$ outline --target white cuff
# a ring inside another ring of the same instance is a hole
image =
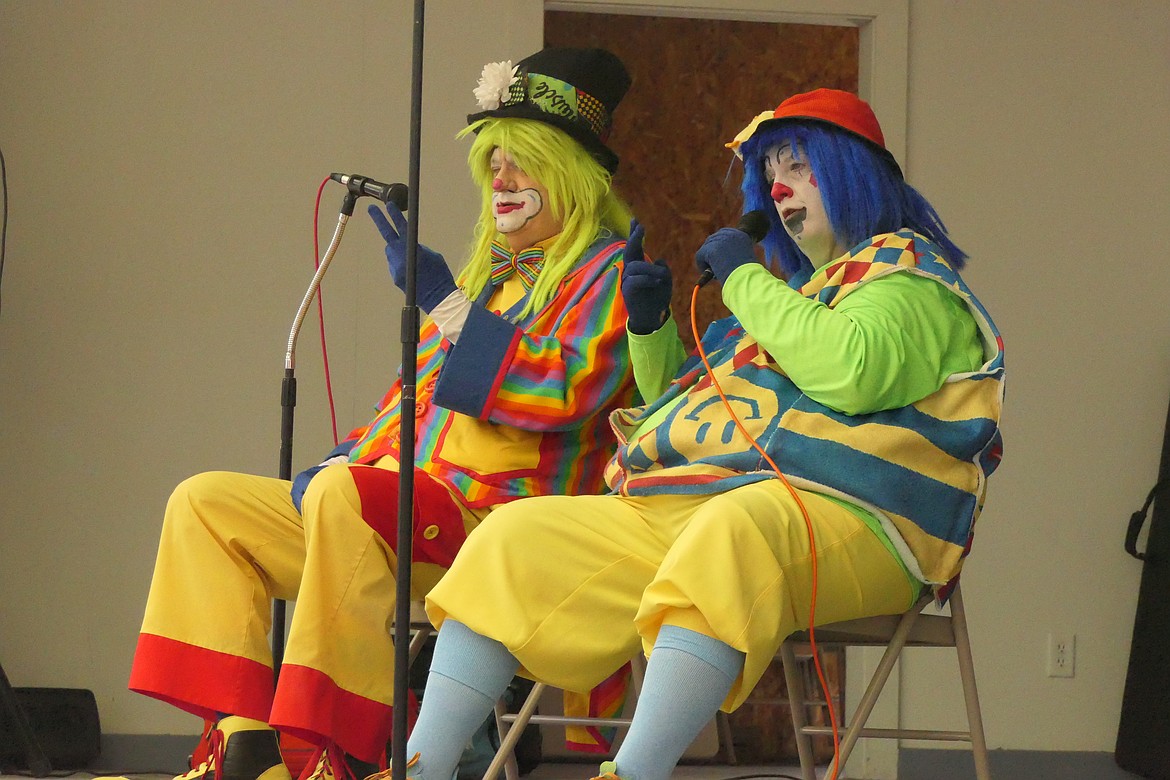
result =
[[[433,308],[429,315],[445,338],[456,344],[474,303],[462,291],[457,289],[451,293],[442,301]]]

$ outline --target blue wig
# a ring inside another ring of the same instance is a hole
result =
[[[770,229],[762,243],[769,262],[776,264],[789,280],[802,271],[805,277],[813,271],[811,264],[785,231],[771,196],[771,186],[765,175],[763,154],[773,146],[789,144],[796,159],[807,158],[817,182],[830,223],[841,245],[852,247],[876,235],[908,228],[926,237],[939,246],[945,259],[958,271],[964,266],[967,255],[950,240],[944,224],[934,209],[918,191],[905,182],[896,164],[867,142],[850,133],[821,122],[783,122],[762,129],[740,146],[745,168],[743,181],[744,211],[763,210],[769,217]]]

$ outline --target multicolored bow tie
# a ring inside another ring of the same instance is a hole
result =
[[[514,254],[501,244],[493,243],[491,247],[491,259],[490,282],[494,285],[499,285],[515,273],[519,274],[523,286],[526,291],[531,290],[542,267],[545,259],[543,247],[539,246],[530,247]]]

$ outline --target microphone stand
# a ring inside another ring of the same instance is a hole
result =
[[[422,63],[425,0],[415,0],[412,66],[412,87],[405,295],[401,324],[402,360],[401,364],[399,486],[397,540],[396,607],[394,622],[394,697],[391,752],[392,780],[406,780],[407,703],[409,694],[409,660],[413,531],[415,420],[418,339],[420,318],[416,302],[420,149],[421,145]],[[298,333],[308,308],[335,253],[358,196],[351,189],[345,196],[334,235],[298,310],[288,341],[281,395],[282,423],[279,472],[282,479],[291,479],[291,460],[293,417],[296,397],[295,348]],[[273,603],[272,642],[274,673],[278,674],[284,651],[286,606],[285,601],[277,599]]]
[[[417,349],[419,337],[419,311],[416,304],[419,184],[421,132],[423,44],[425,0],[415,0],[412,63],[412,90],[408,198],[409,208],[405,278],[405,305],[402,313],[401,334],[402,348],[400,410],[399,492],[397,530],[396,610],[394,621],[394,674],[391,753],[391,780],[406,780],[407,705],[409,682],[409,657],[413,536],[414,461],[415,439],[415,387],[417,375]]]
[[[296,402],[295,353],[297,339],[306,314],[335,255],[345,230],[346,225],[354,210],[358,194],[349,189],[344,197],[333,236],[297,311],[288,339],[285,357],[285,365],[281,391],[282,418],[279,463],[279,478],[286,480],[292,480],[292,447],[294,410]],[[286,602],[281,599],[274,599],[272,611],[272,654],[274,675],[278,676],[284,653],[285,645]]]

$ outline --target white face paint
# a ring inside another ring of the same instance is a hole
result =
[[[492,206],[497,230],[504,235],[512,251],[525,249],[560,232],[563,226],[553,216],[548,204],[548,191],[541,183],[524,172],[507,152],[497,147],[492,153],[490,166],[493,176]]]
[[[845,254],[848,249],[840,244],[832,229],[815,176],[806,158],[796,159],[789,144],[771,146],[765,153],[763,161],[765,176],[771,187],[771,194],[786,231],[816,269]]]

